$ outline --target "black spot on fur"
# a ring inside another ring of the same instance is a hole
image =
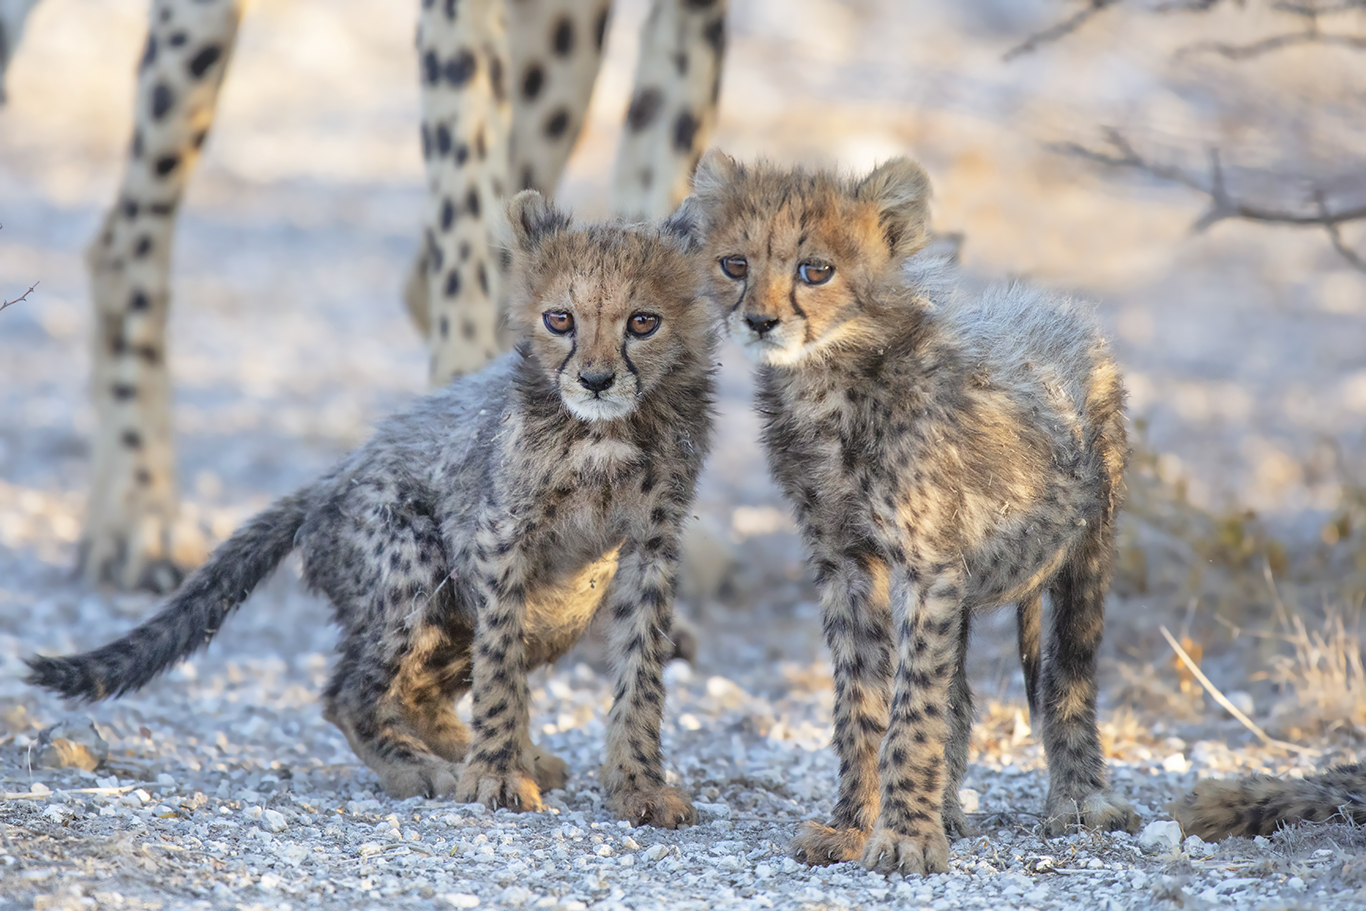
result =
[[[538,97],[544,85],[545,75],[543,68],[539,64],[533,63],[527,67],[522,83],[522,93],[525,100],[532,101]]]
[[[575,39],[574,24],[568,16],[561,18],[555,25],[552,42],[553,49],[559,56],[568,56],[574,49]]]
[[[208,45],[197,52],[186,65],[191,76],[196,79],[202,79],[214,65],[218,62],[222,55],[222,48],[217,45]]]
[[[640,132],[648,128],[658,117],[663,103],[662,92],[657,88],[646,88],[636,95],[629,106],[626,119],[628,128],[634,132]]]
[[[686,153],[692,150],[694,140],[700,125],[694,115],[689,111],[684,111],[678,115],[674,125],[673,143],[676,151]]]

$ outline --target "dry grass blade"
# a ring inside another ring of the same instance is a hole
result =
[[[1170,646],[1207,692],[1228,712],[1267,745],[1308,756],[1321,756],[1321,751],[1272,738],[1249,718],[1234,706],[1214,684],[1203,673],[1164,625],[1163,625],[1158,628]]]

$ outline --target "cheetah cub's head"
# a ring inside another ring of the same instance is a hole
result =
[[[766,164],[742,164],[714,149],[701,158],[694,180],[694,200],[701,214],[709,293],[733,338],[760,364],[795,365],[851,347],[866,347],[886,336],[886,292],[900,284],[900,263],[927,244],[930,184],[921,166],[906,158],[891,159],[860,180],[817,171],[787,170]]]
[[[535,362],[571,414],[584,421],[611,421],[629,416],[664,378],[685,364],[706,363],[710,357],[711,317],[701,297],[700,264],[691,210],[685,208],[664,223],[651,225],[603,224],[571,227],[570,218],[535,191],[522,191],[507,204],[513,256],[510,313],[523,340],[523,352]]]

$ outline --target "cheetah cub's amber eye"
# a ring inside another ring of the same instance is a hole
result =
[[[574,317],[566,311],[548,311],[543,314],[544,324],[549,331],[557,335],[565,335],[574,329]]]
[[[733,255],[725,257],[720,260],[720,265],[723,272],[729,277],[733,279],[738,280],[745,278],[747,274],[747,261],[744,256]]]
[[[834,266],[812,263],[802,263],[799,267],[799,274],[803,282],[809,285],[820,285],[830,280],[834,272]]]
[[[654,314],[642,313],[636,313],[631,316],[628,322],[628,333],[636,338],[644,338],[648,337],[656,332],[661,322],[660,317]]]

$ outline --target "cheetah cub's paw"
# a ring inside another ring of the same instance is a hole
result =
[[[1044,827],[1044,834],[1049,838],[1082,828],[1106,831],[1122,830],[1131,833],[1137,832],[1139,828],[1139,818],[1128,802],[1122,798],[1109,792],[1094,792],[1078,800],[1071,797],[1050,793],[1046,804],[1047,820]]]
[[[649,825],[673,830],[681,825],[690,825],[696,822],[697,814],[688,794],[677,788],[664,786],[651,789],[622,789],[609,796],[608,805],[611,810],[634,825]]]
[[[838,828],[807,820],[791,843],[792,856],[800,862],[815,866],[860,860],[868,837],[868,832],[854,828]]]
[[[416,797],[434,798],[448,795],[456,790],[460,766],[434,756],[416,756],[411,759],[399,762],[384,762],[372,758],[369,764],[379,778],[386,793],[397,799]]]
[[[526,760],[531,769],[531,774],[540,792],[546,792],[564,787],[568,779],[568,765],[565,761],[534,744],[526,753]]]
[[[903,835],[886,828],[877,827],[868,838],[860,862],[867,869],[884,874],[898,873],[923,875],[949,872],[949,846],[946,835],[941,829],[929,834]]]
[[[502,771],[480,763],[471,762],[466,765],[459,779],[455,792],[455,799],[460,802],[481,804],[490,809],[507,808],[518,812],[543,810],[538,784],[522,769]]]

